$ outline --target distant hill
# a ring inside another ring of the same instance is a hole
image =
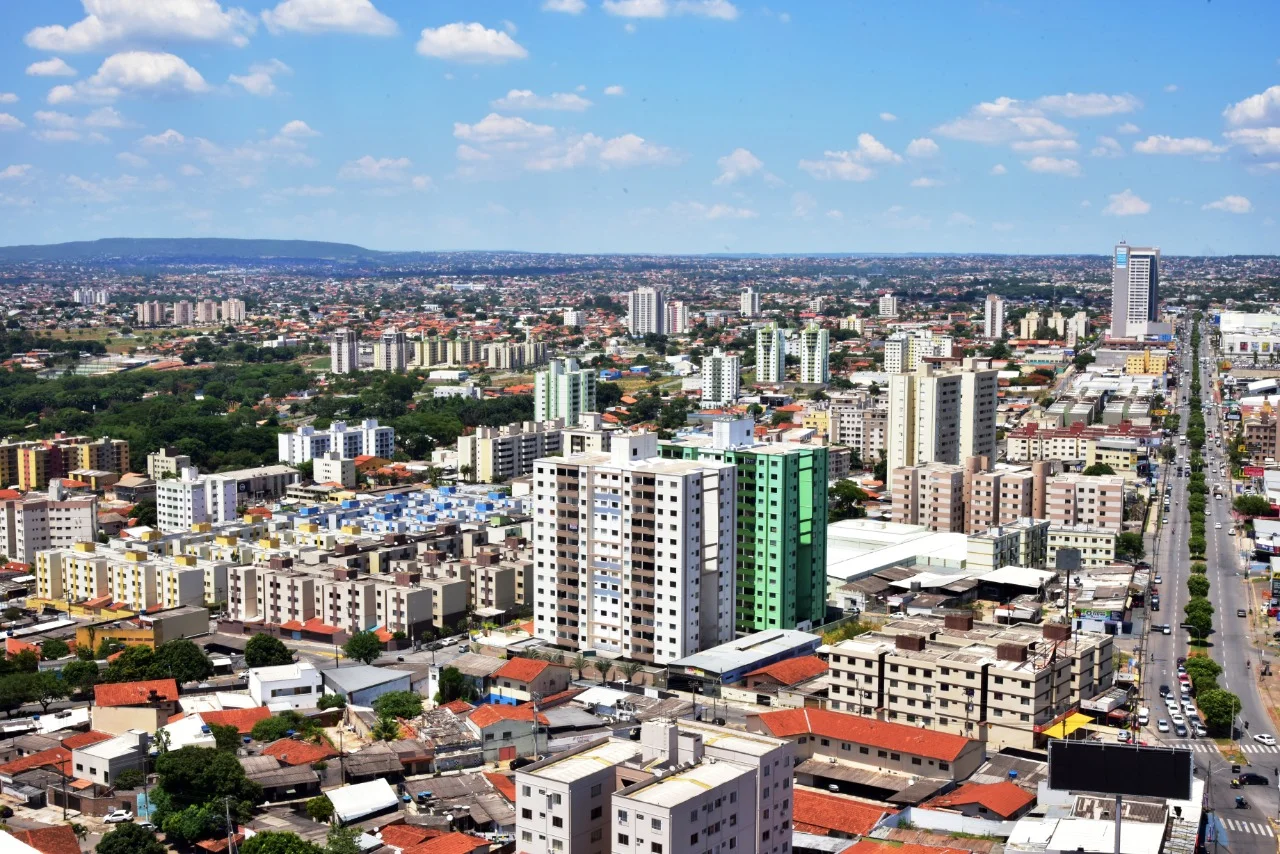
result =
[[[350,244],[300,240],[237,239],[219,238],[109,238],[92,241],[83,241],[55,244],[0,247],[0,261],[82,261],[117,259],[234,259],[238,260],[271,259],[325,260],[346,261],[377,258],[385,254]]]

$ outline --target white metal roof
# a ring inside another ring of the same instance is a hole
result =
[[[530,773],[538,777],[563,782],[570,782],[597,772],[606,767],[611,767],[631,759],[639,753],[640,747],[638,743],[619,740],[609,740],[581,752],[550,763]]]
[[[378,779],[364,783],[346,786],[324,792],[334,806],[335,814],[340,821],[349,822],[397,806],[398,800],[395,792],[386,780]]]
[[[623,796],[633,801],[670,809],[690,800],[705,796],[707,792],[738,778],[752,773],[752,769],[740,764],[726,761],[709,762],[705,760],[698,765],[658,779],[628,796],[615,795],[615,800]]]

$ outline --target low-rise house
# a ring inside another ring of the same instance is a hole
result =
[[[177,712],[179,691],[175,680],[171,678],[127,683],[101,684],[94,687],[94,704],[91,714],[92,728],[116,736],[134,730],[153,733],[168,722],[169,717]]]
[[[248,691],[251,697],[260,705],[277,709],[287,707],[295,710],[315,708],[323,690],[323,682],[319,670],[308,661],[276,666],[255,668],[249,671]]]
[[[258,756],[240,757],[247,778],[263,787],[265,801],[273,802],[295,800],[314,796],[320,794],[320,781],[318,773],[307,765],[290,766],[282,764],[275,756]]]
[[[748,673],[745,680],[747,689],[791,687],[825,673],[828,669],[827,663],[817,656],[804,656],[768,665]]]
[[[549,721],[545,714],[539,713],[535,716],[533,704],[528,703],[516,706],[493,704],[481,706],[469,715],[466,720],[468,726],[482,743],[484,761],[507,761],[522,756],[537,755],[539,743],[545,749],[549,735],[546,731]]]
[[[410,690],[412,673],[408,671],[364,665],[354,665],[323,671],[322,676],[326,693],[338,694],[344,697],[349,705],[370,707],[375,699],[385,693]]]
[[[948,793],[936,797],[921,805],[926,808],[953,811],[969,817],[1014,821],[1030,811],[1036,801],[1035,795],[1010,782],[986,783],[967,783]]]
[[[73,750],[72,757],[74,776],[79,780],[87,780],[103,786],[114,786],[120,773],[128,768],[145,772],[145,761],[150,742],[149,733],[135,730],[119,736]]]
[[[283,766],[309,766],[315,763],[339,757],[338,751],[325,741],[319,743],[287,738],[272,742],[263,749],[262,755],[275,757]]]
[[[824,792],[796,785],[794,791],[792,828],[799,832],[845,839],[853,839],[869,834],[886,816],[896,814],[896,809],[857,800],[852,797]]]
[[[539,698],[548,697],[565,689],[569,686],[571,670],[568,666],[553,663],[543,660],[519,657],[510,659],[491,675],[490,681],[489,702],[510,705],[516,705],[533,700],[535,693]]]

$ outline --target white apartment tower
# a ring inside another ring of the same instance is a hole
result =
[[[553,359],[546,369],[535,374],[535,421],[544,422],[562,418],[565,426],[575,427],[580,424],[583,412],[595,411],[596,402],[596,375],[589,369],[580,368],[576,358]]]
[[[926,362],[914,372],[890,375],[887,464],[890,471],[905,466],[936,462],[960,464],[968,457],[984,456],[995,460],[996,446],[996,412],[998,400],[998,372],[990,368],[990,361],[968,358],[960,369],[939,370]]]
[[[177,479],[163,479],[156,483],[156,509],[159,529],[166,532],[189,530],[193,525],[206,522],[214,523],[234,520],[236,516],[238,480],[217,475],[202,475],[194,468],[184,468]]]
[[[1065,345],[1069,348],[1073,348],[1089,335],[1089,321],[1087,313],[1083,310],[1077,312],[1072,316],[1066,319],[1064,333]]]
[[[879,298],[878,305],[878,314],[882,317],[895,317],[899,315],[898,298],[892,294],[884,294]]]
[[[762,384],[777,384],[785,381],[786,338],[783,331],[773,323],[756,330],[756,382]]]
[[[646,663],[664,664],[727,641],[733,636],[737,471],[733,464],[708,461],[665,460],[659,457],[656,433],[613,436],[609,451],[539,459],[534,465],[534,618],[537,637],[569,650],[609,652]]]
[[[193,307],[190,301],[182,300],[172,304],[172,324],[175,326],[192,325],[193,321]]]
[[[278,435],[278,455],[280,461],[289,465],[297,465],[336,450],[345,458],[352,459],[364,455],[389,459],[393,456],[395,435],[392,427],[379,425],[377,419],[366,419],[358,425],[349,426],[343,421],[333,421],[327,430],[317,430],[311,426],[305,426],[292,433],[282,433]]]
[[[406,369],[408,360],[408,342],[405,333],[396,329],[388,329],[383,331],[380,337],[374,346],[374,370],[397,372],[403,373]]]
[[[236,298],[229,298],[222,301],[221,308],[223,322],[228,324],[241,323],[245,320],[246,312],[246,305],[244,300]]]
[[[665,295],[661,288],[642,287],[628,294],[628,326],[629,334],[634,337],[642,337],[648,334],[665,334]]]
[[[736,355],[725,355],[720,348],[716,348],[713,354],[704,358],[701,370],[701,403],[703,407],[717,407],[731,405],[736,401],[740,390],[740,357]]]
[[[665,311],[664,326],[666,333],[671,335],[688,334],[690,325],[687,304],[682,301],[671,301],[666,303]]]
[[[195,321],[199,324],[212,324],[217,323],[218,319],[219,304],[211,299],[203,299],[195,302]]]
[[[826,384],[829,380],[829,331],[815,323],[811,323],[799,332],[800,348],[800,382],[807,384]]]
[[[1158,321],[1160,252],[1158,248],[1133,247],[1120,243],[1114,247],[1111,339],[1142,338],[1149,333],[1149,326]]]
[[[749,288],[740,295],[740,313],[742,317],[749,318],[759,317],[760,313],[760,294],[752,288]]]
[[[984,324],[984,337],[992,340],[1004,338],[1005,312],[1005,304],[1003,298],[996,294],[988,294],[985,301]]]
[[[46,493],[29,493],[19,498],[0,501],[0,548],[10,561],[34,564],[37,552],[48,549],[69,548],[78,542],[95,541],[98,535],[97,496],[69,496],[59,479],[53,479]]]
[[[355,331],[348,328],[341,328],[332,333],[330,345],[331,364],[330,371],[336,374],[347,374],[357,372],[359,368],[358,339]]]

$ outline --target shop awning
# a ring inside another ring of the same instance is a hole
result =
[[[1065,738],[1082,727],[1093,723],[1093,719],[1086,715],[1079,713],[1074,713],[1063,720],[1052,725],[1043,731],[1044,735],[1053,738]]]

